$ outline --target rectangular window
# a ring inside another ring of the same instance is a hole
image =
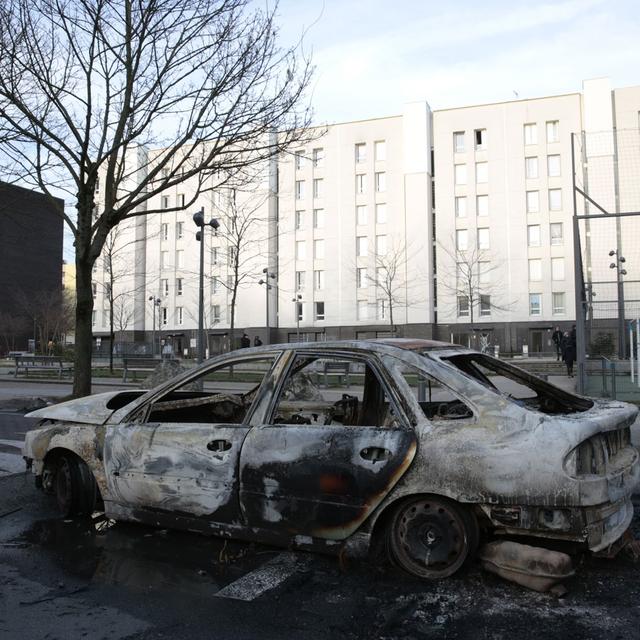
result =
[[[296,210],[295,213],[295,229],[300,231],[303,227],[304,223],[304,211],[302,210]]]
[[[168,238],[169,230],[168,232],[169,227],[168,223],[162,223],[161,226],[161,239],[164,240],[168,240]]]
[[[480,294],[480,316],[487,316],[491,315],[491,306],[490,295]]]
[[[537,125],[534,123],[524,124],[524,145],[530,145],[537,144],[538,140],[537,139]]]
[[[232,291],[234,287],[234,276],[233,274],[229,274],[227,275],[226,288],[228,292]]]
[[[216,265],[218,262],[218,254],[219,250],[218,247],[212,247],[211,250],[211,261],[212,265]]]
[[[228,264],[230,267],[234,266],[236,262],[237,252],[237,248],[234,246],[229,246],[228,249]]]
[[[177,278],[176,281],[176,295],[178,296],[182,296],[183,294],[183,278]]]
[[[316,301],[314,304],[314,312],[315,320],[320,321],[325,320],[325,303],[321,301]]]
[[[469,299],[465,296],[457,296],[457,313],[458,317],[469,317]]]
[[[176,268],[180,269],[184,267],[184,251],[182,250],[177,250],[176,253]]]
[[[324,270],[314,270],[314,286],[315,290],[323,290],[325,287],[325,274]]]
[[[368,302],[365,300],[357,300],[357,320],[368,320]]]
[[[484,285],[490,284],[491,278],[491,265],[490,261],[478,261],[478,280],[479,284]]]
[[[563,245],[563,223],[559,222],[560,223],[550,223],[550,241],[551,245]]]
[[[214,294],[218,293],[220,290],[220,279],[218,276],[214,276],[212,282],[212,289]]]
[[[387,319],[387,313],[388,303],[386,299],[378,299],[377,304],[377,319],[382,320]]]
[[[556,154],[552,155],[547,155],[547,172],[549,177],[559,177],[561,174],[561,166],[560,155]]]
[[[182,325],[183,323],[183,307],[176,307],[175,312],[176,320],[176,324],[178,325]]]
[[[160,265],[161,269],[165,269],[169,268],[168,261],[169,252],[167,251],[161,251],[160,258]]]
[[[375,161],[378,162],[386,161],[386,142],[382,140],[383,141],[374,141],[374,151]]]
[[[376,256],[385,256],[387,252],[387,235],[376,235]]]
[[[460,251],[465,251],[468,247],[468,231],[465,229],[457,229],[456,232],[456,249]]]
[[[453,139],[454,153],[461,153],[465,151],[465,144],[464,135],[465,135],[463,131],[453,132]]]
[[[525,177],[528,179],[536,179],[539,177],[538,166],[538,158],[535,156],[531,157],[525,157]]]
[[[296,241],[295,246],[295,256],[297,260],[302,260],[306,259],[306,244],[304,240]]]
[[[527,239],[529,247],[537,247],[541,245],[541,229],[540,225],[528,225],[527,230]]]
[[[303,321],[304,319],[304,305],[302,301],[297,301],[296,304],[296,315],[297,321]]]
[[[96,322],[97,312],[98,311],[94,310],[92,312],[92,326],[96,326]]]
[[[315,178],[313,181],[313,198],[323,198],[323,179],[319,178]]]
[[[529,314],[532,316],[541,316],[541,303],[542,295],[539,293],[529,293]]]
[[[478,228],[477,233],[477,245],[479,250],[489,249],[490,247],[489,228]]]
[[[565,292],[553,292],[552,295],[552,311],[553,315],[561,315],[565,314]]]
[[[322,239],[314,240],[314,257],[316,260],[325,259],[325,241]]]
[[[366,189],[366,174],[356,174],[356,194],[361,195],[365,193]]]
[[[180,207],[184,207],[185,205],[185,195],[183,194],[178,194],[177,197],[177,206]]]
[[[376,192],[380,193],[386,191],[386,172],[375,172],[375,180]]]
[[[562,193],[561,189],[549,189],[548,195],[549,199],[549,211],[560,211],[562,208]]]
[[[551,259],[552,280],[557,281],[563,281],[565,278],[565,262],[563,257],[556,257]]]
[[[455,213],[456,217],[462,218],[467,216],[467,200],[466,196],[459,196],[455,198]]]
[[[314,209],[313,218],[314,228],[318,229],[319,228],[324,228],[325,224],[325,212],[323,208]]]
[[[368,287],[367,268],[357,268],[356,274],[357,288],[361,289]]]
[[[381,204],[376,204],[376,224],[385,224],[387,221],[387,205],[383,203],[379,203]]]
[[[476,165],[476,183],[488,183],[488,162],[477,162]]]
[[[539,191],[526,191],[526,207],[527,213],[539,213]]]
[[[542,281],[542,263],[541,259],[528,259],[528,265],[529,281]]]
[[[559,141],[559,121],[555,120],[556,121],[546,121],[546,131],[547,143],[554,143]]]
[[[303,199],[305,194],[305,183],[303,180],[299,180],[295,182],[295,198],[298,200]]]
[[[367,209],[366,205],[357,205],[356,208],[356,224],[359,226],[366,225],[368,216],[367,215]]]
[[[304,154],[304,150],[300,150],[295,152],[295,166],[296,170],[301,170],[304,166],[304,161],[305,159]]]
[[[97,294],[97,284],[96,282],[92,282],[91,286],[92,290],[92,294],[93,298],[96,298]]]
[[[461,186],[467,184],[467,168],[466,164],[455,164],[454,167],[454,179],[455,185]]]
[[[176,238],[179,240],[183,238],[184,236],[184,223],[180,221],[176,223]]]
[[[220,322],[221,317],[220,310],[220,305],[213,305],[212,308],[212,312],[213,322]]]
[[[477,129],[474,131],[475,147],[476,150],[486,150],[486,129]]]
[[[161,286],[160,285],[161,295],[165,296],[165,297],[169,295],[169,280],[164,278],[160,280]]]
[[[109,319],[109,311],[107,310],[103,310],[102,315],[102,325],[108,328],[110,324]]]
[[[366,144],[360,143],[355,145],[355,162],[359,164],[366,162]]]
[[[324,166],[324,148],[315,148],[313,151],[313,165],[316,169]]]
[[[162,307],[160,311],[161,323],[163,325],[167,325],[168,323],[168,310],[166,307]]]
[[[477,216],[489,216],[489,208],[488,195],[480,195],[476,197],[476,212]]]
[[[168,209],[170,205],[170,197],[168,196],[162,196],[161,199],[161,208],[164,209]]]
[[[303,291],[305,287],[305,271],[296,271],[295,274],[295,283],[296,291]]]
[[[368,254],[368,244],[367,240],[368,240],[366,236],[357,236],[356,239],[356,255],[359,257],[366,257]]]

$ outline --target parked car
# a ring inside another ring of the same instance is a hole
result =
[[[63,515],[89,514],[99,507],[111,518],[299,547],[359,555],[367,552],[373,540],[384,539],[389,556],[408,573],[424,578],[441,578],[455,573],[476,552],[480,531],[578,542],[595,552],[611,547],[627,529],[634,513],[630,497],[640,472],[638,454],[630,442],[630,428],[638,409],[623,402],[582,398],[488,355],[454,345],[427,340],[390,340],[288,344],[245,349],[220,356],[150,391],[120,391],[82,398],[32,412],[43,421],[26,436],[24,454],[41,488],[55,496]]]

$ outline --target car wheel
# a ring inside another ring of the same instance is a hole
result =
[[[86,464],[78,458],[72,455],[63,455],[58,460],[55,479],[55,494],[59,510],[63,516],[82,515],[90,515],[94,510],[97,500],[98,491],[94,476]]]
[[[387,547],[390,558],[405,571],[419,578],[428,579],[438,579],[450,576],[460,569],[470,557],[474,555],[478,545],[479,531],[476,518],[468,509],[445,498],[430,496],[409,499],[398,506],[391,519],[387,534]]]

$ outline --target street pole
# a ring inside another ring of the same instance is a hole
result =
[[[269,272],[268,268],[265,268],[262,270],[266,278],[258,280],[260,285],[265,285],[266,309],[266,344],[270,344],[270,329],[269,306],[269,290],[273,287],[269,283],[269,278],[275,279],[277,274]]]
[[[292,300],[294,303],[294,311],[296,319],[296,340],[299,344],[300,340],[300,325],[299,327],[300,319],[300,315],[298,311],[298,305],[301,304],[302,296],[301,294],[297,294]]]
[[[617,278],[618,317],[618,358],[622,360],[626,358],[626,339],[625,324],[624,301],[624,291],[623,276],[627,275],[627,271],[622,267],[626,261],[624,257],[620,255],[619,248],[609,252],[610,257],[615,256],[615,262],[610,263],[610,268],[616,270]]]
[[[158,328],[160,328],[159,308],[162,301],[154,296],[149,296],[148,300],[152,302],[152,357],[155,357],[156,351],[156,307],[158,310]]]

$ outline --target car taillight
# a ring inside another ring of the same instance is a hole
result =
[[[579,444],[567,457],[565,461],[565,469],[570,476],[593,475],[605,475],[607,463],[613,460],[619,452],[630,444],[630,427],[621,429],[597,434]]]

